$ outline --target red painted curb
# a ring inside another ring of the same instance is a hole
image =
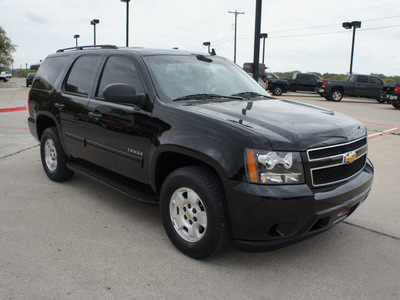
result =
[[[0,113],[12,112],[21,111],[27,110],[27,107],[25,106],[21,107],[11,108],[6,108],[0,109]]]

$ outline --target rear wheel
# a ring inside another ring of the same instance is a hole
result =
[[[337,102],[341,101],[343,96],[343,92],[340,90],[336,89],[332,91],[330,95],[330,99]]]
[[[41,153],[41,159],[43,167],[48,177],[52,180],[57,182],[69,180],[75,173],[68,169],[66,165],[67,161],[67,157],[62,147],[56,128],[50,127],[45,130],[41,138],[41,143],[40,147]]]
[[[191,166],[176,170],[169,175],[162,186],[160,201],[160,209],[162,221],[166,232],[171,241],[175,247],[188,256],[199,259],[208,257],[215,254],[224,249],[229,240],[229,224],[225,204],[224,194],[216,176],[210,171],[205,168],[197,166]]]

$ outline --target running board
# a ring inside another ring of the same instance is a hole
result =
[[[76,172],[102,183],[120,192],[137,200],[149,203],[158,204],[159,200],[158,196],[155,193],[149,186],[133,180],[123,176],[96,166],[88,165],[73,161],[67,163],[67,167],[72,171]]]

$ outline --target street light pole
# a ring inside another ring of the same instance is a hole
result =
[[[91,21],[91,25],[95,26],[94,27],[94,46],[96,46],[96,25],[99,24],[99,20],[98,19],[94,19]]]
[[[350,74],[352,74],[353,60],[354,53],[355,39],[356,28],[361,28],[361,21],[353,21],[351,22],[344,22],[342,25],[342,27],[346,29],[350,29],[353,28],[352,42],[352,46],[350,64]]]
[[[236,63],[236,53],[237,37],[237,16],[240,14],[244,14],[244,12],[237,12],[237,10],[233,11],[235,12],[228,11],[228,13],[232,13],[235,14],[235,20],[234,31],[235,29],[234,38],[234,63]]]
[[[263,40],[263,58],[262,63],[265,64],[265,39],[268,38],[268,34],[266,33],[262,33],[261,35],[260,33],[260,38],[264,39]]]
[[[203,42],[204,47],[205,46],[208,46],[208,52],[210,55],[210,50],[211,42]]]
[[[121,0],[121,2],[125,2],[127,4],[126,8],[127,6],[126,15],[126,47],[129,47],[129,4],[130,0]]]
[[[78,48],[78,38],[81,36],[77,34],[75,35],[74,36],[75,40],[76,38],[76,48]]]

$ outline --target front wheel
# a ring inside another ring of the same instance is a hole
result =
[[[343,92],[340,90],[336,90],[338,89],[334,90],[333,90],[330,95],[330,99],[337,102],[341,101],[343,96]]]
[[[272,91],[274,95],[278,96],[282,95],[282,91],[283,92],[281,87],[280,86],[276,86],[272,89],[274,90]]]
[[[40,147],[41,153],[41,159],[43,167],[48,177],[52,180],[57,182],[69,180],[75,173],[68,169],[66,165],[67,161],[67,157],[62,147],[57,131],[54,127],[50,127],[45,130],[41,138],[41,143]]]
[[[188,256],[199,259],[208,257],[214,255],[225,248],[229,240],[230,231],[224,196],[221,185],[218,183],[218,179],[212,172],[205,168],[196,166],[179,168],[169,175],[163,184],[160,197],[160,208],[161,216],[165,231],[175,247]]]

